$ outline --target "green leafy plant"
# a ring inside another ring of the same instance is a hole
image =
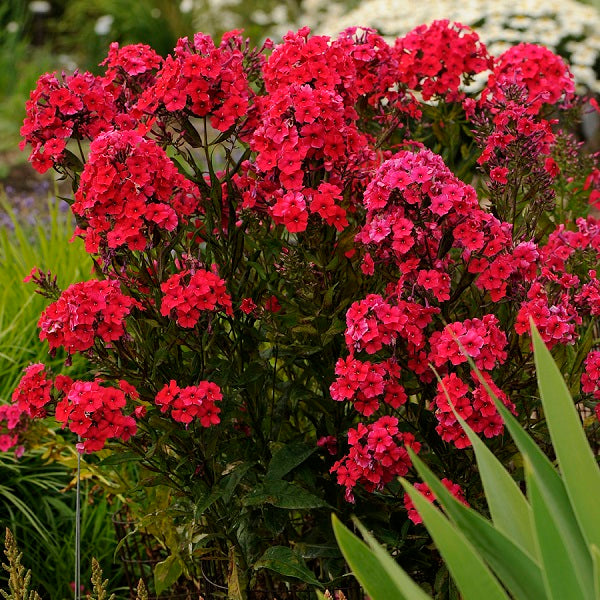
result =
[[[559,471],[497,398],[493,399],[524,459],[527,495],[523,494],[508,472],[465,422],[460,421],[473,445],[491,517],[487,519],[455,499],[418,457],[412,456],[416,469],[444,510],[438,508],[404,479],[402,483],[432,536],[464,599],[541,599],[579,598],[589,600],[600,598],[600,520],[594,507],[600,490],[600,470],[581,425],[581,417],[558,368],[536,329],[532,327],[535,361],[542,404],[559,467]],[[356,523],[366,542],[360,540],[334,516],[333,523],[335,535],[345,557],[357,578],[373,600],[392,598],[419,600],[429,597],[384,550],[361,524]]]

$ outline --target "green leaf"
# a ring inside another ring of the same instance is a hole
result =
[[[546,596],[544,583],[539,564],[509,536],[496,529],[490,522],[473,510],[467,507],[455,498],[423,462],[409,449],[412,461],[420,476],[428,485],[449,517],[473,545],[515,598],[543,600]],[[535,545],[533,525],[530,534],[530,542]],[[537,552],[536,546],[533,552]]]
[[[371,536],[366,537],[369,541],[370,548],[356,536],[333,515],[332,522],[335,537],[345,558],[357,579],[372,600],[430,600],[430,598]]]
[[[536,548],[533,536],[533,526],[531,508],[514,480],[502,464],[455,410],[447,390],[444,387],[444,392],[455,416],[470,440],[476,457],[477,465],[480,474],[493,523],[497,530],[503,533],[532,557],[536,557]]]
[[[594,572],[594,596],[596,599],[600,599],[600,549],[596,545],[592,544],[590,549],[592,556]]]
[[[560,530],[556,522],[561,520],[561,515],[554,512],[543,496],[536,474],[532,470],[530,464],[526,459],[525,464],[526,480],[529,498],[533,509],[534,522],[540,556],[543,564],[542,571],[545,580],[548,597],[554,600],[562,600],[566,598],[573,598],[593,600],[593,580],[587,577],[585,581],[579,578],[574,563],[576,559],[569,551],[565,544]]]
[[[282,546],[274,546],[269,548],[255,564],[253,568],[256,570],[263,568],[269,569],[287,577],[299,579],[304,582],[322,588],[322,584],[317,580],[312,572],[307,567],[302,557],[290,548]]]
[[[431,503],[416,489],[405,480],[401,478],[402,483],[425,524],[465,600],[511,600],[483,560],[481,556],[460,530],[454,525]]]
[[[181,559],[175,555],[171,555],[165,560],[156,564],[154,568],[154,577],[156,592],[157,595],[170,588],[180,577],[183,571]]]
[[[550,461],[533,440],[523,429],[517,420],[496,396],[473,364],[480,380],[493,400],[498,411],[502,417],[505,425],[513,438],[524,459],[528,461],[534,474],[541,493],[552,514],[556,516],[556,523],[569,554],[574,557],[574,563],[580,581],[592,581],[592,563],[591,558],[571,505],[564,483]]]
[[[274,453],[268,467],[266,478],[271,480],[276,479],[280,479],[302,463],[315,452],[316,446],[303,443],[291,443],[284,446]]]
[[[290,509],[306,509],[327,507],[328,505],[324,500],[302,488],[292,483],[280,480],[265,480],[264,484],[258,487],[243,499],[243,504],[247,506],[252,506],[264,504],[271,504],[276,507]]]
[[[581,424],[581,420],[565,382],[549,351],[544,344],[535,326],[532,323],[532,334],[535,360],[542,402],[551,438],[568,495],[581,530],[587,542],[600,547],[600,520],[597,515],[597,503],[600,496],[600,471]]]
[[[99,462],[97,466],[100,467],[121,465],[119,464],[137,462],[141,460],[141,456],[134,452],[129,451],[127,452],[116,452],[111,454]]]

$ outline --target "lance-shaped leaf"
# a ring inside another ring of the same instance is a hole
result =
[[[451,399],[440,378],[438,377],[443,388],[448,402],[452,409],[455,416],[470,440],[474,451],[486,498],[494,526],[497,530],[503,533],[525,552],[535,559],[537,555],[537,550],[534,538],[533,527],[533,519],[530,505],[513,478],[491,451],[455,410]]]
[[[357,579],[372,600],[432,600],[371,536],[366,537],[371,549],[338,520],[336,516],[332,515],[333,530],[339,546],[345,558]]]
[[[569,555],[573,558],[573,565],[579,579],[587,590],[590,586],[593,578],[593,568],[591,556],[575,515],[565,486],[559,474],[547,457],[536,444],[534,440],[526,433],[518,421],[497,397],[489,386],[472,360],[470,359],[470,364],[493,401],[506,426],[523,457],[528,460],[539,486],[539,490],[552,514],[555,515],[555,521]]]
[[[486,519],[457,500],[424,463],[409,449],[412,461],[420,476],[429,487],[448,516],[469,540],[515,598],[526,600],[534,599],[543,600],[547,597],[540,567],[537,561],[508,536],[498,530]],[[533,528],[530,532],[530,543],[535,544]]]
[[[401,478],[401,482],[432,537],[462,595],[465,600],[509,600],[509,597],[499,582],[490,570],[481,556],[463,533],[444,516],[441,511],[426,499],[421,493],[405,480]]]
[[[584,600],[594,600],[594,592],[593,579],[579,580],[572,557],[563,542],[561,532],[557,524],[561,517],[552,510],[541,491],[541,486],[527,459],[525,459],[525,469],[528,494],[533,510],[535,531],[543,566],[542,571],[544,575],[548,597],[554,600],[562,600],[568,598],[576,598]]]
[[[565,382],[551,354],[544,344],[535,326],[532,323],[532,334],[536,367],[542,402],[550,434],[566,489],[581,530],[587,542],[600,547],[600,521],[597,514],[598,497],[600,499],[600,471],[581,424],[581,420]]]

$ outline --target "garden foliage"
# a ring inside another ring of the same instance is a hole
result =
[[[516,454],[489,390],[528,428],[547,441],[537,396],[529,331],[530,317],[570,378],[569,384],[581,397],[592,408],[598,400],[598,351],[592,350],[600,289],[597,273],[600,224],[586,215],[588,204],[597,200],[600,170],[569,132],[582,106],[566,63],[546,49],[525,43],[493,58],[473,30],[441,20],[418,28],[389,46],[374,30],[353,28],[332,39],[302,29],[254,49],[234,30],[217,44],[204,33],[182,39],[164,61],[148,45],[111,46],[102,74],[42,75],[29,100],[22,132],[33,165],[42,172],[53,167],[72,183],[71,208],[97,277],[60,290],[52,275],[34,267],[30,277],[50,302],[39,319],[40,336],[55,351],[84,355],[90,362],[90,377],[71,379],[37,363],[29,366],[15,392],[3,444],[11,447],[31,419],[51,414],[75,437],[79,451],[91,454],[109,445],[117,452],[110,461],[136,463],[145,475],[142,485],[171,490],[174,500],[168,512],[178,534],[166,541],[171,555],[154,571],[158,589],[164,589],[181,575],[196,576],[204,554],[223,564],[219,581],[232,599],[260,593],[295,594],[321,582],[339,582],[345,567],[331,542],[330,511],[359,513],[414,559],[417,576],[433,583],[438,566],[427,561],[426,534],[410,535],[407,515],[418,521],[396,478],[413,475],[411,450],[447,479],[448,490],[465,502],[478,503],[480,489],[472,470],[471,443],[458,418],[482,435],[503,462]],[[463,87],[484,71],[491,71],[486,89],[474,98]],[[458,343],[481,372],[485,385],[473,372]]]

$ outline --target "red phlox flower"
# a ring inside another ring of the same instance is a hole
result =
[[[160,311],[163,316],[168,316],[174,313],[176,321],[181,327],[192,328],[196,326],[203,311],[211,312],[221,309],[228,315],[233,316],[233,310],[230,296],[226,290],[226,282],[215,273],[201,268],[193,271],[185,269],[168,278],[161,286],[163,294]]]
[[[51,349],[63,346],[69,354],[89,349],[98,338],[108,345],[125,335],[125,320],[134,307],[141,308],[141,303],[121,292],[119,283],[115,280],[92,280],[71,285],[61,295],[58,300],[47,307],[39,318],[40,337],[42,341],[47,339]]]
[[[221,409],[215,404],[221,401],[223,396],[218,385],[208,381],[202,381],[197,385],[180,388],[176,381],[172,380],[156,394],[155,402],[164,413],[170,410],[170,415],[172,419],[186,425],[197,419],[203,427],[207,428],[220,423],[219,413]]]
[[[45,365],[38,363],[27,366],[25,369],[25,373],[12,394],[12,402],[17,405],[20,411],[25,412],[30,418],[40,417],[45,415],[44,407],[51,402],[51,394],[53,383],[48,377],[45,371]]]

